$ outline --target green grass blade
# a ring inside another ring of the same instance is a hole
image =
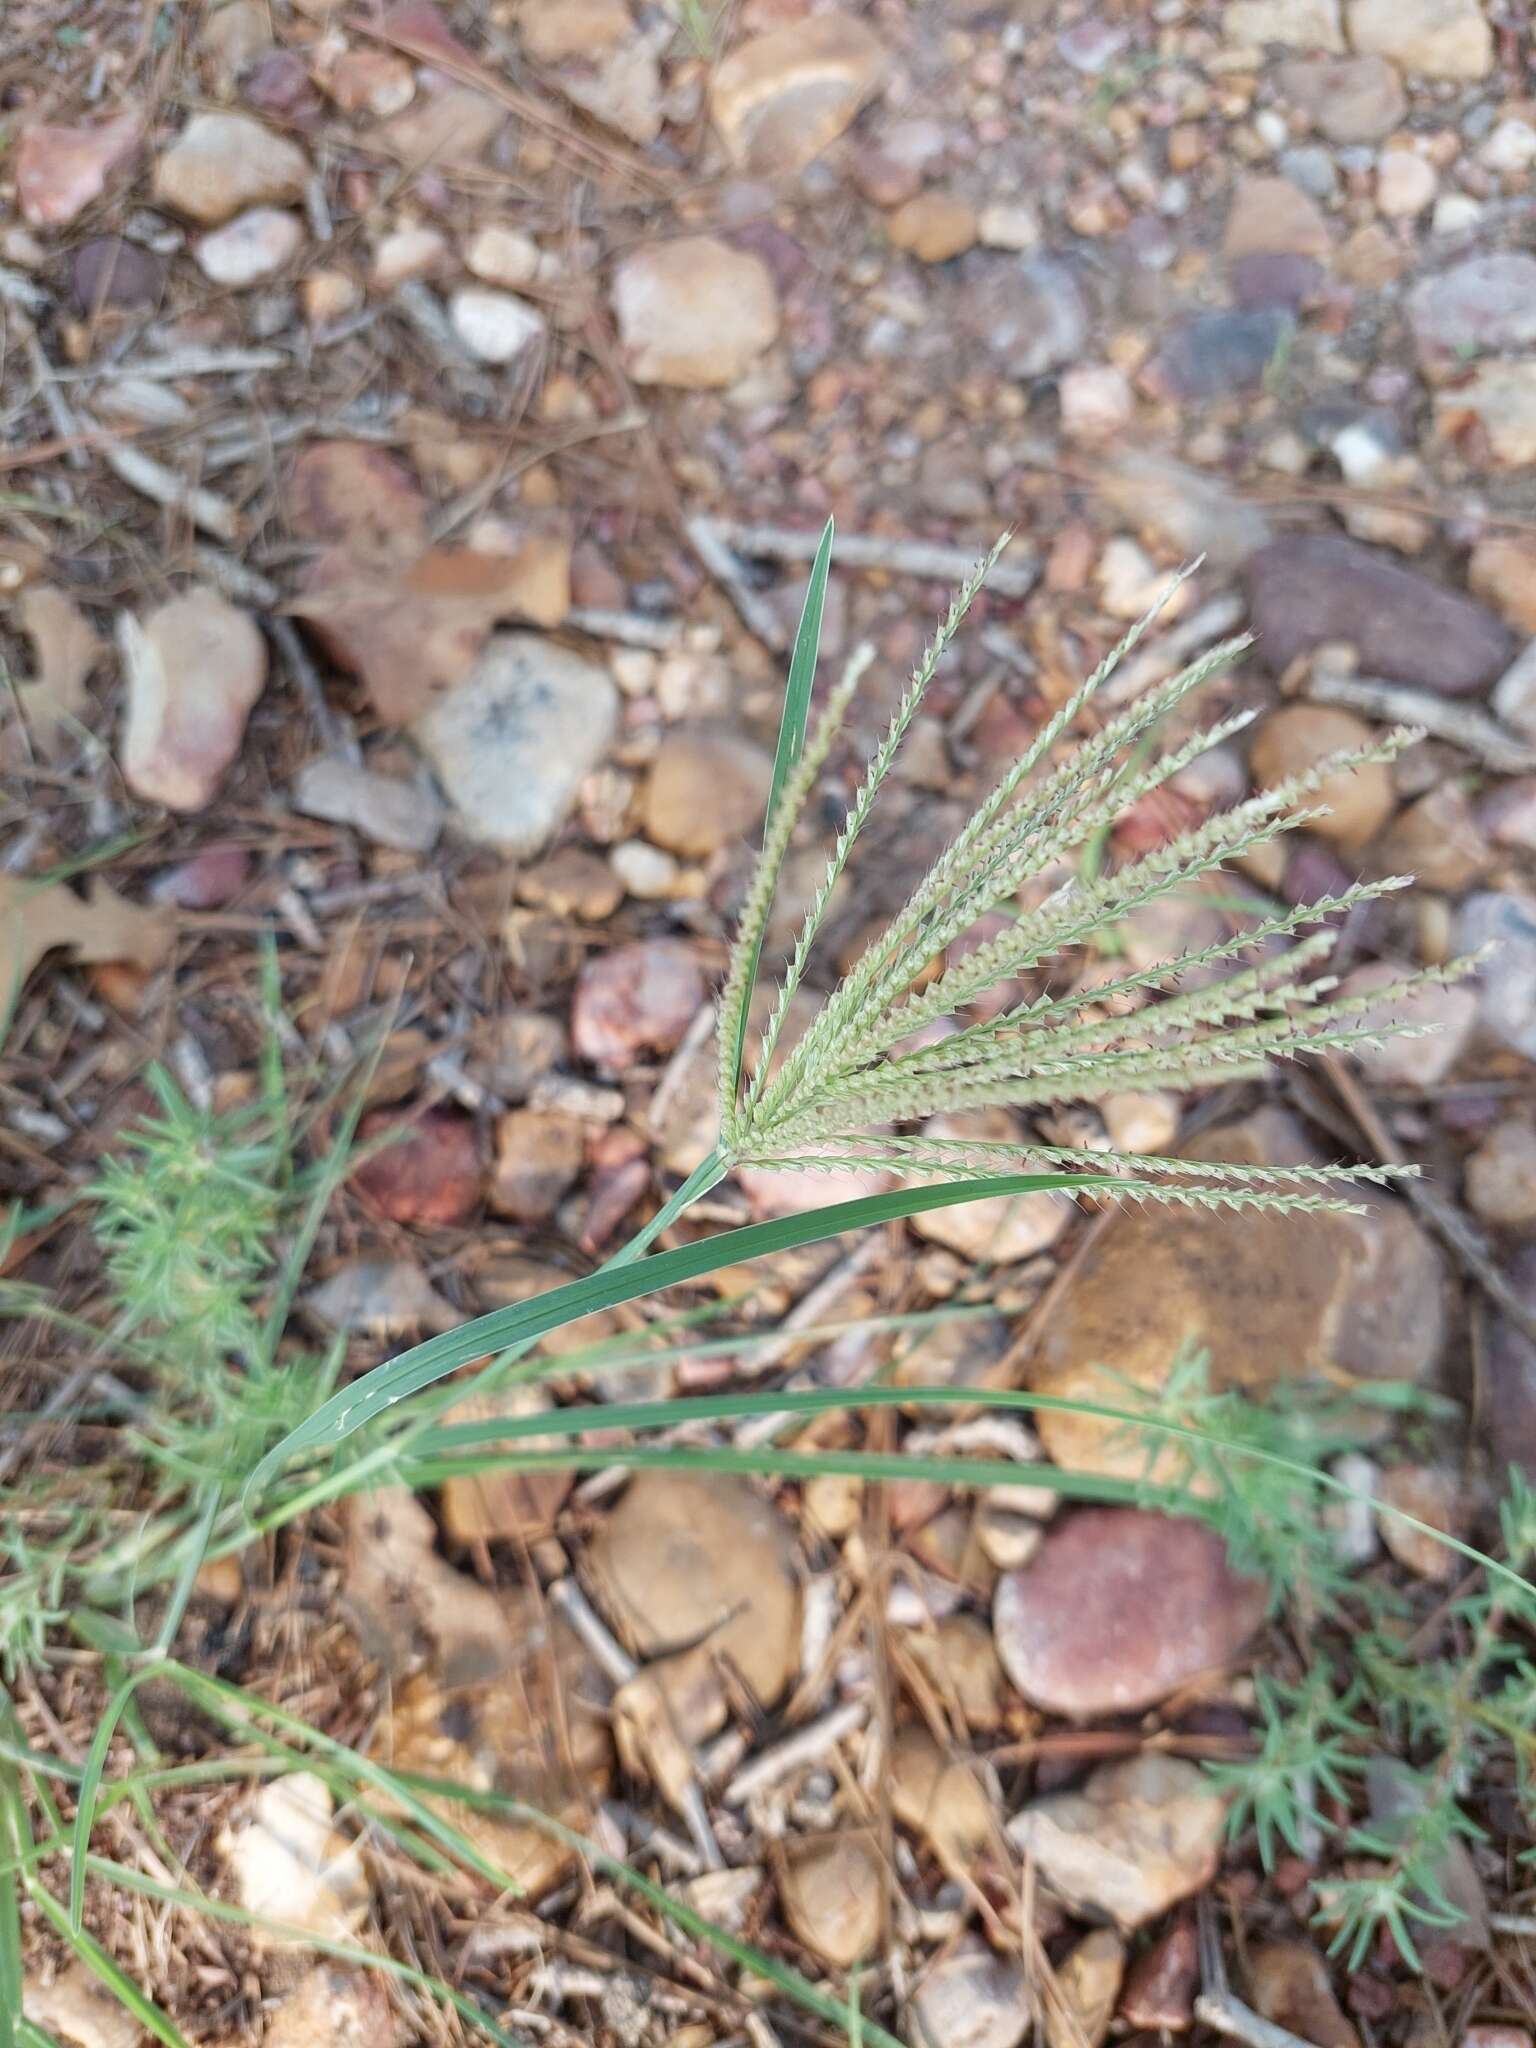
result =
[[[22,2013],[22,1970],[20,1917],[16,1875],[8,1874],[0,1878],[0,2048],[16,2048]],[[0,1853],[20,1855],[22,1844],[16,1839],[20,1794],[14,1769],[8,1768],[0,1776]]]
[[[905,1187],[726,1232],[626,1265],[610,1265],[525,1303],[495,1311],[409,1349],[332,1396],[278,1443],[257,1465],[246,1488],[247,1501],[295,1455],[336,1446],[399,1401],[485,1354],[534,1340],[587,1315],[736,1264],[883,1223],[983,1198],[1106,1188],[1133,1195],[1146,1189],[1108,1171],[984,1176],[917,1187]]]
[[[842,1389],[772,1389],[653,1402],[559,1409],[499,1421],[440,1425],[422,1433],[401,1469],[415,1485],[437,1485],[448,1477],[498,1469],[585,1469],[698,1466],[784,1477],[814,1477],[826,1472],[875,1478],[929,1478],[951,1487],[1025,1484],[1056,1491],[1064,1497],[1158,1505],[1170,1512],[1199,1515],[1217,1504],[1180,1486],[1150,1486],[1144,1481],[1078,1472],[1043,1460],[1028,1464],[999,1460],[843,1452],[804,1454],[770,1447],[757,1451],[652,1445],[474,1454],[476,1444],[554,1437],[587,1429],[660,1429],[696,1421],[724,1421],[769,1413],[807,1416],[881,1407],[1052,1412],[1109,1421],[1152,1437],[1216,1450],[1236,1460],[1277,1470],[1430,1537],[1504,1585],[1511,1596],[1528,1597],[1532,1583],[1512,1565],[1412,1515],[1373,1493],[1354,1488],[1322,1466],[1260,1444],[1239,1441],[1194,1422],[1087,1400],[1038,1394],[1018,1389],[875,1385]]]
[[[818,654],[834,534],[834,521],[828,518],[813,562],[792,653],[766,815],[771,818],[783,789],[798,760],[804,744],[811,695]]]
[[[503,1460],[469,1458],[414,1462],[408,1468],[415,1484],[437,1484],[447,1478],[510,1464],[519,1470],[659,1469],[674,1472],[697,1471],[808,1480],[823,1476],[852,1476],[868,1481],[928,1480],[944,1486],[972,1488],[1034,1486],[1074,1500],[1159,1507],[1171,1512],[1198,1513],[1198,1503],[1185,1492],[1128,1478],[996,1459],[852,1451],[805,1453],[774,1447],[748,1450],[652,1444],[568,1448],[524,1452]],[[951,1404],[963,1406],[951,1389]]]
[[[98,1798],[112,1739],[137,1687],[151,1675],[152,1667],[146,1666],[122,1680],[111,1697],[96,1731],[82,1771],[77,1797],[78,1802],[72,1842],[67,1929],[71,1941],[79,1940],[83,1932],[84,1894],[91,1832],[95,1821]]]
[[[835,525],[829,517],[814,558],[792,654],[765,818],[765,837],[784,788],[803,750],[820,640]],[[739,1087],[745,1051],[751,993],[755,984],[763,940],[760,933],[748,957],[745,992],[728,1057],[731,1099]]]

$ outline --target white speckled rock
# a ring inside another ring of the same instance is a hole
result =
[[[284,267],[298,253],[305,237],[298,216],[275,207],[259,206],[248,210],[197,241],[194,253],[198,266],[211,282],[235,289],[249,287],[271,276]]]
[[[463,287],[453,294],[449,307],[450,320],[460,341],[477,360],[492,365],[509,365],[527,356],[541,345],[548,329],[545,320],[535,308],[510,293],[488,287]]]
[[[582,780],[602,759],[617,727],[618,693],[604,670],[537,634],[504,632],[492,638],[464,680],[441,696],[415,720],[412,730],[471,837],[513,852],[528,852],[543,844],[566,815]]]

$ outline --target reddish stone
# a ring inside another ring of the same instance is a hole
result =
[[[302,59],[293,50],[275,49],[258,59],[244,77],[241,86],[241,98],[254,111],[283,119],[301,126],[312,124],[323,111],[323,102]]]
[[[210,910],[220,907],[244,887],[250,873],[250,853],[244,848],[227,842],[215,842],[197,850],[192,856],[158,875],[149,892],[153,900],[189,910]]]
[[[405,1135],[374,1153],[354,1173],[351,1180],[368,1203],[393,1223],[434,1226],[464,1223],[480,1200],[483,1167],[474,1123],[459,1112],[440,1106],[413,1115],[409,1110],[383,1109],[368,1113],[359,1125],[358,1136],[362,1143],[403,1127]]]
[[[579,979],[572,1012],[572,1043],[578,1057],[605,1071],[620,1074],[643,1052],[669,1052],[680,1042],[705,996],[703,977],[690,949],[678,940],[658,940],[623,946],[587,962]]]
[[[1350,2010],[1361,2018],[1374,2023],[1382,2022],[1394,2009],[1396,1997],[1393,1985],[1383,1977],[1367,1972],[1360,1972],[1350,1978],[1346,1993],[1346,2002]]]
[[[1180,1918],[1135,1961],[1125,1980],[1118,2009],[1120,2017],[1133,2027],[1161,2031],[1183,2031],[1190,2026],[1199,1972],[1197,1938],[1194,1923]]]
[[[994,1606],[994,1630],[1002,1666],[1025,1697],[1052,1712],[1077,1716],[1133,1711],[1155,1703],[1194,1679],[1229,1664],[1256,1630],[1266,1610],[1264,1585],[1233,1571],[1220,1538],[1202,1522],[1135,1509],[1091,1508],[1054,1525],[1030,1564],[999,1581]]]
[[[443,13],[431,0],[399,0],[386,13],[380,26],[383,35],[415,54],[418,49],[423,55],[433,54],[459,61],[475,61],[475,53],[452,32]]]
[[[142,139],[141,115],[129,107],[112,118],[86,126],[68,126],[38,122],[23,129],[16,147],[14,169],[17,199],[23,219],[32,227],[53,228],[66,225],[104,193],[109,177],[137,153]]]
[[[1296,658],[1324,643],[1345,642],[1356,648],[1362,673],[1455,696],[1479,694],[1508,667],[1516,648],[1515,636],[1488,608],[1373,549],[1335,533],[1290,534],[1258,551],[1246,568],[1258,655],[1275,675],[1282,674]]]

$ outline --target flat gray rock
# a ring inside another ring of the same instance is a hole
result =
[[[435,844],[443,823],[443,806],[428,787],[375,773],[339,754],[316,756],[301,768],[294,782],[293,805],[302,814],[329,822],[353,827],[375,842],[401,851],[426,852]]]
[[[440,697],[414,721],[411,729],[470,837],[512,853],[530,852],[545,844],[567,814],[581,782],[602,760],[614,735],[618,713],[618,691],[603,670],[537,633],[509,632],[493,636],[464,680]]]

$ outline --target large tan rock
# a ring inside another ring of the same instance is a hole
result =
[[[232,1879],[239,1903],[260,1922],[279,1923],[295,1931],[292,1937],[272,1934],[270,1926],[259,1924],[250,1931],[256,1948],[297,1944],[304,1935],[335,1941],[348,1939],[362,1926],[371,1905],[370,1886],[357,1843],[335,1825],[332,1789],[312,1772],[296,1772],[260,1786],[216,1841]]]
[[[403,1489],[384,1489],[347,1503],[343,1602],[366,1653],[380,1661],[389,1678],[387,1705],[372,1735],[371,1753],[398,1771],[423,1773],[470,1792],[497,1792],[527,1803],[572,1828],[583,1828],[607,1786],[613,1751],[606,1713],[594,1703],[604,1697],[604,1682],[569,1626],[526,1590],[496,1591],[455,1570],[435,1551],[433,1520],[419,1500]],[[575,1854],[567,1843],[512,1815],[444,1798],[433,1805],[532,1900],[568,1871]]]
[[[1345,49],[1339,0],[1230,0],[1222,12],[1221,31],[1228,43],[1247,45],[1279,44],[1290,47],[1341,52]]]
[[[879,1940],[883,1910],[882,1864],[873,1830],[856,1828],[791,1843],[784,1852],[779,1889],[786,1920],[797,1940],[835,1969],[848,1970],[871,1953]]]
[[[1371,726],[1351,712],[1322,704],[1294,703],[1274,711],[1260,729],[1251,749],[1250,766],[1256,787],[1269,788],[1309,772],[1334,755],[1362,750],[1375,738]],[[1302,807],[1326,806],[1326,813],[1313,820],[1310,828],[1334,843],[1351,848],[1363,845],[1383,827],[1395,808],[1395,791],[1389,767],[1379,762],[1369,762],[1329,775],[1314,793],[1302,800]]]
[[[759,257],[702,234],[654,244],[636,250],[619,265],[613,284],[614,310],[628,370],[636,382],[694,389],[720,388],[735,383],[778,336],[780,321],[778,296],[771,273]]]
[[[1474,548],[1468,567],[1468,583],[1472,591],[1494,607],[1518,631],[1536,637],[1536,538],[1523,534],[1500,534],[1489,535]]]
[[[281,2001],[270,2019],[263,2048],[396,2048],[402,2037],[402,2023],[391,2007],[386,1978],[371,1970],[321,1960]]]
[[[1027,1377],[1033,1392],[1129,1408],[1138,1389],[1155,1398],[1181,1352],[1193,1344],[1209,1352],[1211,1385],[1260,1393],[1295,1381],[1426,1380],[1438,1359],[1446,1327],[1438,1251],[1398,1201],[1361,1190],[1362,1216],[1146,1207],[1119,1214],[1090,1251],[1043,1333]],[[1046,1411],[1036,1418],[1041,1439],[1058,1464],[1138,1478],[1150,1469],[1146,1438],[1113,1420]],[[1236,1163],[1306,1163],[1311,1155],[1299,1127],[1280,1110],[1270,1109],[1207,1135],[1198,1156]]]
[[[206,226],[217,226],[245,208],[260,205],[278,206],[302,199],[309,173],[308,161],[297,145],[247,115],[225,112],[196,113],[181,135],[155,166],[153,188],[156,201]]]
[[[1336,2002],[1325,1960],[1309,1942],[1281,1940],[1262,1944],[1248,1955],[1248,1994],[1261,2018],[1296,2033],[1319,2048],[1359,2048],[1359,2034]]]
[[[526,54],[576,107],[642,146],[656,141],[662,127],[662,86],[655,34],[641,32],[624,0],[525,0],[519,15],[519,29]],[[661,23],[664,38],[671,24]]]
[[[1494,66],[1493,33],[1479,0],[1349,0],[1347,26],[1350,41],[1357,54],[1380,54],[1408,73],[1467,82],[1485,77]]]
[[[723,726],[677,726],[661,741],[642,796],[642,820],[647,837],[655,844],[685,857],[708,857],[724,846],[757,838],[772,778],[772,761],[766,751],[742,735]]]
[[[757,174],[782,175],[800,171],[847,127],[881,82],[886,63],[885,46],[864,21],[834,12],[791,23],[750,39],[729,54],[716,69],[710,92],[711,117],[731,157]]]
[[[1200,1890],[1216,1872],[1226,1804],[1197,1763],[1148,1751],[1128,1761],[1104,1765],[1093,1772],[1082,1788],[1050,1795],[1025,1808],[1008,1827],[1009,1838],[1024,1855],[1031,1857],[1041,1878],[1074,1911],[1086,1917],[1108,1919],[1126,1933],[1161,1915],[1168,1907]]]
[[[83,1963],[74,1963],[49,1982],[29,1974],[22,1985],[23,2016],[36,2027],[45,2028],[70,2048],[139,2048],[148,2038],[135,2019]]]
[[[1108,1928],[1096,1928],[1077,1943],[1056,1968],[1061,2004],[1047,2008],[1044,2034],[1049,2048],[1098,2048],[1106,2037],[1126,1968],[1126,1948],[1120,1937]]]
[[[120,761],[126,783],[140,799],[188,814],[205,809],[238,753],[249,714],[266,683],[267,647],[254,621],[213,590],[193,590],[156,608],[142,622],[126,611],[118,622],[127,688]]]
[[[772,1507],[743,1480],[721,1474],[640,1472],[601,1528],[587,1556],[594,1587],[614,1626],[638,1656],[652,1658],[694,1643],[706,1643],[711,1656],[734,1669],[760,1703],[771,1705],[784,1690],[798,1662],[800,1604],[790,1531]]]

